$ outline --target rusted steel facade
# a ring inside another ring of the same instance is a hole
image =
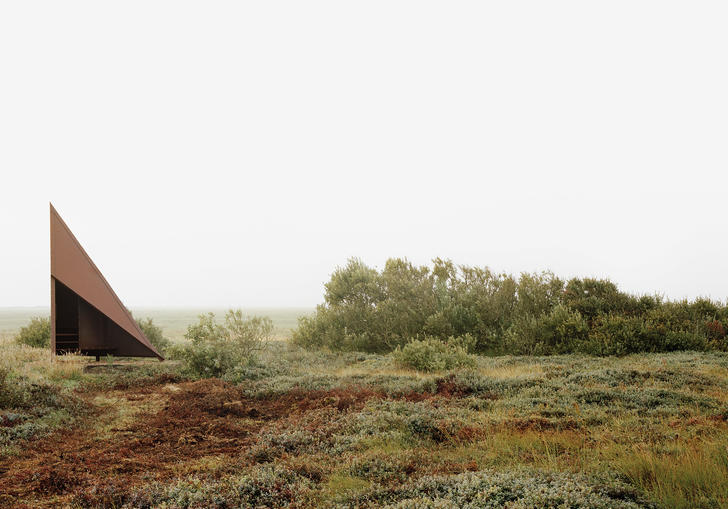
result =
[[[57,212],[51,204],[50,209],[51,296],[51,350],[55,354],[73,351],[96,356],[111,354],[118,356],[163,358],[146,337],[124,305]]]

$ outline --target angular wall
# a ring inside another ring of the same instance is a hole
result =
[[[163,358],[146,337],[99,270],[51,204],[50,211],[51,262],[51,347],[54,354],[73,351],[96,356],[110,354],[117,356],[152,357]]]

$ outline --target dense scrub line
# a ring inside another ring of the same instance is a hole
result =
[[[383,353],[396,350],[414,340],[460,338],[457,343],[467,343],[476,352],[493,354],[540,355],[583,353],[595,355],[622,355],[631,353],[685,350],[727,350],[728,305],[706,299],[670,301],[655,295],[636,296],[621,291],[611,281],[586,278],[565,281],[548,272],[516,276],[494,273],[487,268],[456,266],[450,261],[435,259],[432,266],[416,266],[404,259],[389,259],[381,272],[354,258],[344,267],[336,270],[325,287],[324,303],[318,306],[313,316],[301,318],[292,340],[302,347]]]

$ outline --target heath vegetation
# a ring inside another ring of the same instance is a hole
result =
[[[433,267],[416,267],[403,260],[390,260],[381,273],[355,260],[335,273],[326,287],[325,301],[313,316],[302,318],[290,341],[273,341],[273,321],[231,310],[223,318],[207,313],[186,329],[185,341],[165,344],[163,332],[149,319],[139,323],[170,360],[97,363],[76,354],[52,358],[31,339],[0,343],[0,507],[147,507],[192,508],[224,507],[355,508],[728,508],[728,354],[725,342],[726,311],[724,305],[704,300],[673,302],[624,294],[608,281],[579,279],[563,282],[551,274],[507,276],[436,260]],[[18,336],[35,338],[42,322],[36,321]]]
[[[603,357],[576,355],[484,357],[467,353],[467,341],[452,341],[467,361],[444,366],[427,354],[414,353],[417,369],[408,367],[397,354],[309,351],[287,342],[273,341],[218,377],[191,370],[185,361],[138,361],[84,369],[89,359],[66,355],[51,363],[47,351],[9,342],[2,346],[2,398],[0,402],[0,503],[5,507],[348,507],[671,507],[693,508],[728,507],[728,353],[718,352],[681,352]],[[431,338],[414,347],[427,349]]]

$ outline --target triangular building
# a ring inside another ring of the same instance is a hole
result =
[[[106,280],[51,204],[50,209],[51,297],[51,346],[53,353],[77,352],[97,356],[111,354],[118,356],[163,358],[146,337]]]

